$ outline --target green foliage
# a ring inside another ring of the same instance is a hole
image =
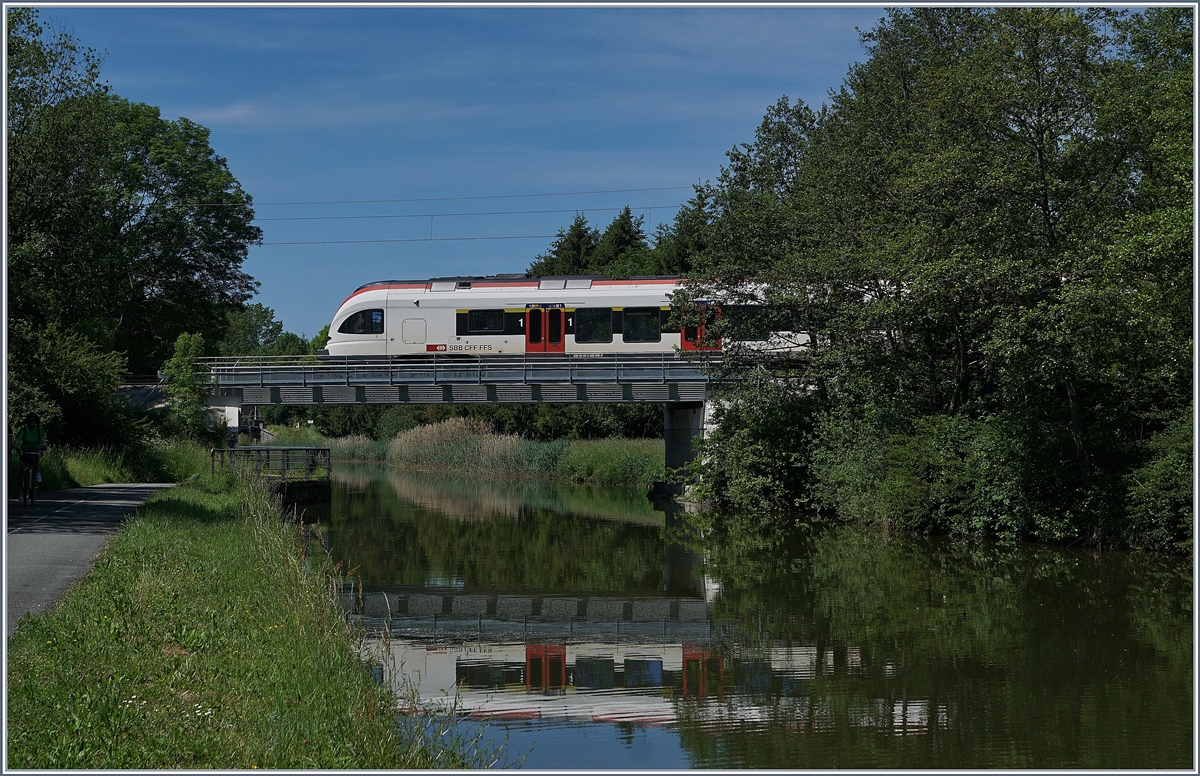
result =
[[[251,355],[264,355],[273,352],[277,343],[283,334],[282,323],[275,320],[273,310],[258,303],[251,303],[239,309],[230,310],[227,314],[227,328],[224,336],[218,344],[219,355],[226,356]]]
[[[173,432],[184,437],[200,440],[212,440],[214,433],[220,434],[222,430],[212,431],[206,421],[205,391],[198,372],[197,359],[203,355],[204,341],[202,335],[183,333],[177,338],[173,355],[162,369],[169,381],[166,387],[172,398],[169,425]]]
[[[25,618],[8,642],[8,764],[32,768],[428,768],[437,763],[467,766],[463,751],[397,734],[395,691],[372,680],[336,598],[341,583],[321,557],[304,557],[299,527],[282,520],[273,499],[253,482],[232,486],[204,479],[155,495],[110,543],[92,571],[51,612]]]
[[[563,445],[561,456],[555,463],[552,470],[556,475],[568,480],[595,483],[601,485],[632,488],[645,492],[656,482],[665,479],[664,461],[665,453],[663,440],[646,439],[604,439],[600,440],[576,441]],[[543,443],[547,449],[555,443]]]
[[[761,378],[716,404],[716,425],[697,446],[695,497],[747,512],[803,510],[807,507],[809,433],[818,401],[803,387]]]
[[[733,148],[715,183],[702,187],[683,218],[694,227],[693,284],[677,301],[722,298],[732,303],[767,302],[811,336],[802,358],[784,362],[754,351],[738,352],[740,371],[810,388],[814,406],[806,416],[828,418],[808,453],[818,464],[796,484],[768,472],[785,453],[804,453],[806,446],[782,433],[775,440],[720,431],[750,465],[713,494],[728,503],[793,508],[791,494],[819,490],[822,504],[848,516],[928,530],[1104,543],[1136,540],[1123,521],[1123,481],[1144,459],[1142,438],[1162,433],[1192,395],[1192,155],[1191,16],[1174,8],[1135,13],[1062,9],[927,9],[895,10],[862,38],[868,54],[819,113],[783,98],[769,109],[752,143]],[[704,476],[718,482],[736,455],[723,455]],[[737,338],[732,315],[713,326],[715,336]],[[741,382],[743,393],[757,392],[760,380]],[[860,442],[850,438],[854,424],[863,425]]]
[[[24,321],[39,331],[56,323],[65,331],[81,334],[102,350],[123,351],[133,372],[153,373],[167,356],[176,337],[185,331],[201,331],[209,342],[219,341],[226,325],[226,310],[248,299],[256,283],[241,270],[249,245],[261,240],[248,197],[209,143],[208,130],[188,120],[166,121],[155,107],[130,102],[111,94],[99,80],[99,58],[64,31],[48,35],[31,9],[15,9],[9,15],[8,46],[13,55],[8,74],[9,322]]]
[[[317,351],[325,348],[329,338],[329,324],[326,324],[309,343],[309,348],[308,353],[311,355],[316,355]]]
[[[328,440],[313,428],[305,425],[298,428],[287,426],[269,426],[268,428],[275,436],[274,444],[288,446],[325,446]]]
[[[368,437],[355,435],[323,440],[322,445],[330,448],[332,458],[341,461],[370,461],[385,460],[389,442],[372,440]]]
[[[599,241],[599,232],[589,226],[586,218],[580,213],[566,230],[561,230],[547,252],[539,255],[530,266],[528,272],[531,276],[550,275],[579,275],[588,274],[592,271],[593,263],[592,259]]]
[[[543,441],[562,439],[598,439],[610,437],[643,438],[662,436],[663,420],[661,404],[554,404],[532,403],[509,405],[403,405],[390,407],[370,406],[344,406],[311,408],[289,407],[266,407],[262,413],[272,422],[289,425],[313,419],[316,430],[327,436],[362,435],[378,440],[390,440],[400,433],[422,424],[436,424],[454,417],[470,418],[487,424],[498,433],[519,435],[528,439]]]
[[[644,228],[644,216],[634,216],[627,205],[601,233],[590,226],[583,215],[577,215],[571,225],[558,233],[547,252],[538,255],[526,271],[530,275],[601,275],[616,278],[638,276],[679,274],[690,268],[690,257],[702,246],[703,211],[695,198],[689,207],[681,208],[671,227],[660,227],[651,246]]]
[[[78,447],[52,446],[42,460],[39,469],[44,478],[37,488],[43,492],[108,483],[151,482],[181,482],[210,471],[209,449],[194,441],[182,439],[149,441],[133,440],[121,446]],[[19,490],[19,467],[15,461],[10,460],[7,472],[10,493]]]
[[[51,443],[94,444],[102,440],[126,440],[137,435],[140,426],[113,397],[125,364],[122,355],[101,349],[81,335],[61,328],[54,324],[36,330],[25,321],[10,321],[8,332],[8,398],[9,428],[15,428],[30,411],[39,413]]]
[[[1148,462],[1126,475],[1126,485],[1129,489],[1128,512],[1122,528],[1130,545],[1152,549],[1172,549],[1184,552],[1190,552],[1194,541],[1193,491],[1194,485],[1193,456],[1193,410],[1190,404],[1167,429],[1151,438],[1144,445],[1148,453]]]

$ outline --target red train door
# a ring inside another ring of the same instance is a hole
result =
[[[720,350],[720,341],[710,342],[705,342],[707,325],[715,323],[717,316],[717,308],[712,305],[702,305],[703,314],[697,326],[684,324],[681,331],[681,349],[685,351]]]
[[[683,645],[683,697],[705,697],[711,694],[723,694],[723,657],[717,652],[703,649],[693,645]]]
[[[537,353],[561,353],[565,351],[564,340],[563,312],[562,308],[528,308],[526,314],[526,352]]]
[[[566,685],[566,663],[565,644],[526,644],[526,661],[525,682],[528,690],[562,690]]]

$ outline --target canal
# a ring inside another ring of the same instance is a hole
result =
[[[1191,768],[1193,747],[1192,570],[1190,559],[1135,553],[888,536],[854,528],[829,529],[785,545],[695,537],[682,515],[657,508],[637,493],[535,482],[503,482],[409,474],[377,466],[339,465],[328,515],[322,515],[325,547],[362,583],[343,600],[349,616],[370,631],[389,678],[414,706],[455,710],[460,733],[494,746],[507,742],[506,758],[527,768]]]

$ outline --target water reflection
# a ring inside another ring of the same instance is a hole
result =
[[[889,540],[874,532],[845,529],[783,544],[711,535],[682,542],[678,514],[656,510],[635,494],[512,483],[475,483],[361,469],[337,473],[328,537],[333,558],[358,567],[364,584],[344,601],[349,616],[381,635],[394,681],[410,680],[422,705],[457,703],[461,713],[500,724],[520,742],[538,740],[526,767],[617,767],[631,747],[649,747],[645,765],[682,767],[1094,767],[1191,767],[1192,719],[1191,566],[1180,558],[928,540]],[[631,736],[633,730],[662,730],[662,737]]]

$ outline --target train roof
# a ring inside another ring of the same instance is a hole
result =
[[[548,275],[532,276],[521,273],[480,276],[449,276],[424,279],[390,280],[382,280],[366,283],[356,289],[352,295],[367,289],[380,286],[431,287],[435,283],[451,283],[456,284],[451,288],[470,287],[461,284],[502,286],[517,284],[523,285],[536,283],[541,286],[542,281],[565,280],[587,280],[594,284],[598,281],[603,285],[634,284],[641,282],[678,282],[681,278],[677,276],[638,276],[622,279],[615,279],[600,275]]]

